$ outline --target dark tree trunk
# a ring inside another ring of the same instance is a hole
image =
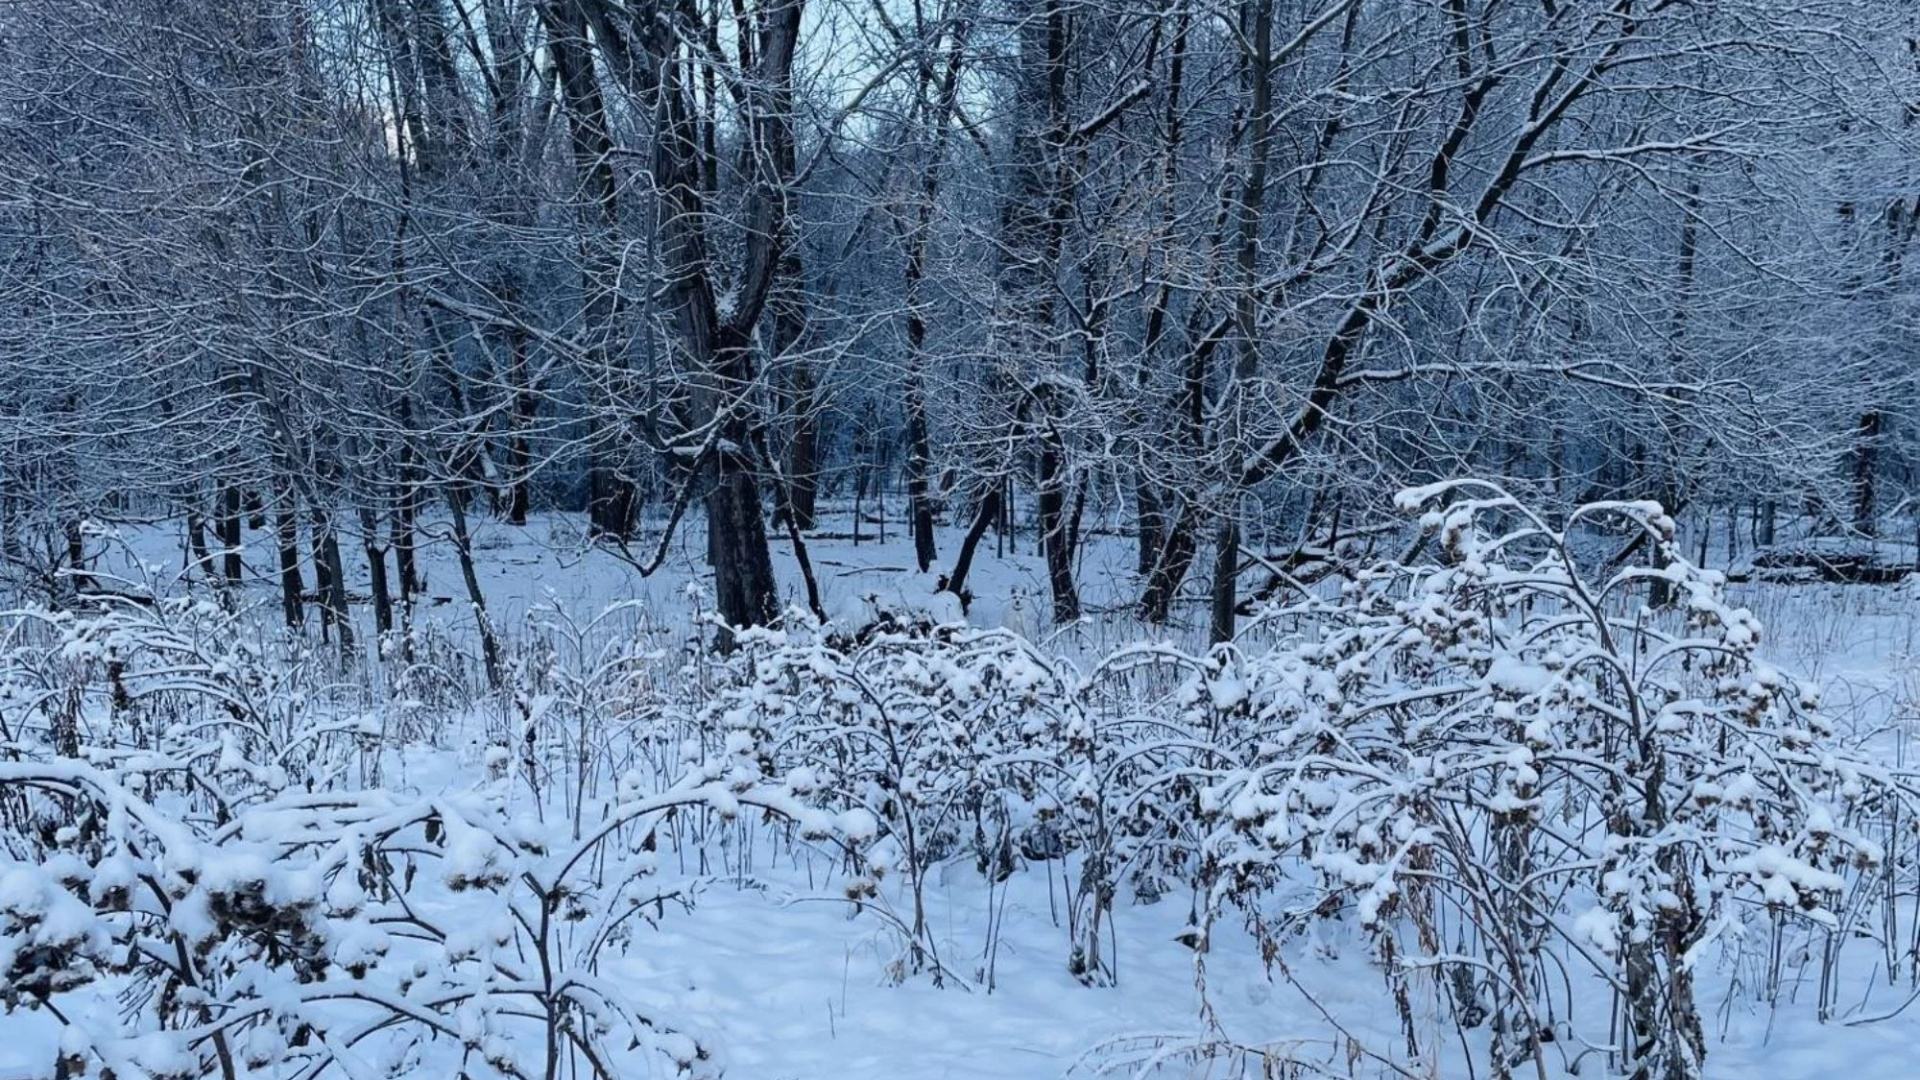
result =
[[[1231,642],[1235,635],[1237,591],[1234,585],[1238,577],[1240,532],[1236,515],[1230,511],[1223,514],[1217,533],[1213,580],[1215,584],[1211,592],[1210,645]]]
[[[444,0],[411,0],[413,23],[411,35],[414,44],[428,112],[440,149],[450,156],[471,152],[473,127],[455,62]]]
[[[1189,477],[1162,496],[1159,505],[1161,540],[1141,599],[1140,618],[1154,626],[1166,623],[1172,604],[1197,554],[1201,494],[1199,478]],[[1217,340],[1210,338],[1187,351],[1179,385],[1169,410],[1173,418],[1172,444],[1187,461],[1200,462],[1206,454],[1206,393],[1211,355]],[[1215,224],[1224,227],[1224,215]]]
[[[93,576],[87,572],[83,525],[79,518],[69,518],[63,527],[66,545],[66,558],[72,590],[78,592],[89,590],[93,587]]]
[[[930,459],[931,455],[923,388],[919,385],[917,375],[907,392],[908,440],[906,479],[908,510],[915,549],[916,562],[920,571],[927,571],[938,556],[934,534],[934,513],[929,481]]]
[[[807,328],[804,269],[797,250],[788,237],[778,273],[779,282],[769,302],[772,318],[772,355],[788,368],[787,404],[792,432],[780,502],[792,525],[803,532],[815,528],[819,474],[818,453],[820,422],[815,378],[811,362],[801,353]]]
[[[402,608],[410,615],[414,599],[425,589],[425,582],[418,569],[416,557],[416,526],[424,497],[424,479],[412,440],[404,440],[399,449],[398,487],[389,521],[390,545],[394,553]],[[410,397],[402,394],[396,410],[404,430],[413,430],[413,411]]]
[[[713,456],[713,482],[706,503],[714,571],[717,610],[729,626],[741,628],[766,624],[777,614],[777,588],[771,564],[770,549],[756,476],[749,450],[751,434],[739,410],[732,410],[733,419],[722,425],[721,437],[725,446]],[[748,365],[747,345],[742,342],[723,347],[722,375],[743,376]]]
[[[320,584],[320,599],[327,620],[334,625],[338,650],[343,663],[351,663],[353,659],[354,638],[338,534],[328,513],[323,509],[315,508],[313,514],[318,565],[325,568],[324,580]]]
[[[709,526],[723,541],[714,569],[717,610],[731,627],[761,626],[775,617],[777,589],[773,575],[763,513],[756,484],[748,467],[723,468],[707,501]]]
[[[506,520],[512,525],[523,526],[527,523],[530,507],[530,483],[522,472],[529,461],[528,447],[525,439],[516,434],[510,441],[508,455],[510,467],[515,470],[515,479],[511,482],[506,509]]]
[[[311,529],[312,554],[315,580],[315,596],[319,604],[320,627],[323,641],[331,641],[334,610],[325,600],[332,590],[330,566],[323,553],[323,530],[320,523],[321,515],[316,511],[312,514]]]
[[[1172,603],[1191,566],[1197,551],[1196,533],[1199,525],[1198,509],[1191,500],[1182,504],[1179,515],[1173,517],[1143,594],[1140,610],[1142,620],[1153,625],[1163,625],[1169,617]]]
[[[189,569],[194,575],[211,574],[211,557],[207,547],[205,519],[198,507],[198,496],[196,492],[189,504],[186,515],[186,536],[189,559]]]
[[[953,27],[944,66],[930,101],[927,87],[934,74],[931,64],[923,67],[919,85],[919,104],[927,114],[927,123],[920,128],[930,136],[922,151],[920,189],[911,235],[907,237],[906,264],[904,274],[908,368],[904,399],[907,427],[907,453],[905,473],[909,517],[918,568],[924,574],[938,557],[934,533],[934,511],[931,488],[932,455],[926,405],[927,327],[923,293],[926,265],[932,237],[932,222],[971,21],[963,17]]]
[[[825,609],[808,550],[795,517],[790,514],[784,518],[787,534],[798,566],[801,572],[809,609],[816,619],[822,623],[828,622],[829,616]],[[784,492],[790,483],[777,466],[772,466],[775,485]],[[770,463],[774,461],[773,455],[765,445],[765,439],[760,439],[758,447],[764,459]],[[792,505],[791,495],[782,494],[780,498],[788,505]]]
[[[217,525],[218,534],[223,550],[222,557],[223,575],[228,586],[239,587],[243,575],[242,542],[242,505],[241,492],[237,487],[229,485],[220,491],[220,510]]]
[[[466,511],[466,494],[456,486],[448,486],[447,495],[457,559],[481,640],[484,667],[490,688],[497,690],[502,684],[502,676],[499,643],[487,613],[484,596],[473,559],[471,534]]]
[[[852,543],[857,547],[862,543],[863,511],[864,502],[870,479],[871,467],[856,451],[856,456],[861,461],[856,467],[856,473],[851,531]]]
[[[524,64],[527,26],[495,0],[483,0],[484,30],[492,63],[490,77],[484,81],[489,97],[492,160],[496,170],[505,176],[515,176],[526,150],[529,97],[524,92],[529,70]],[[533,466],[531,440],[540,405],[529,355],[528,334],[515,324],[498,330],[508,356],[509,388],[513,398],[506,452],[508,489],[506,515],[510,524],[525,525],[530,510]],[[488,194],[489,218],[505,231],[523,229],[533,224],[534,195],[524,185],[494,184]],[[496,266],[494,287],[505,310],[517,314],[524,294],[525,271],[518,259],[505,258]],[[468,41],[473,43],[472,28],[468,26]]]
[[[413,514],[411,494],[403,493],[388,516],[389,546],[393,550],[399,595],[398,613],[401,627],[400,644],[401,655],[409,661],[413,659],[412,617],[416,598],[422,587],[415,563],[413,531],[411,523]]]
[[[1072,172],[1061,160],[1069,141],[1067,109],[1069,22],[1065,6],[1056,0],[1046,0],[1041,10],[1021,27],[1013,138],[1006,167],[1000,218],[1001,257],[995,280],[995,349],[1007,359],[996,358],[985,373],[987,406],[1007,407],[1007,392],[1021,388],[1006,386],[999,373],[1004,363],[1022,371],[1043,372],[1058,359],[1051,337],[1055,274],[1071,204]],[[1008,488],[1017,455],[1035,420],[1026,405],[1012,408],[1006,450],[980,464],[978,511],[944,587],[962,596],[976,551],[986,528],[1012,508]],[[1055,609],[1078,609],[1077,597],[1055,593]],[[1068,559],[1066,582],[1071,585],[1071,563]],[[1010,518],[1001,535],[1010,537]]]
[[[1053,604],[1053,619],[1058,624],[1070,624],[1080,619],[1081,609],[1073,574],[1073,527],[1066,510],[1066,478],[1063,474],[1063,449],[1059,446],[1057,435],[1050,430],[1042,434],[1037,491],[1038,526],[1042,550],[1046,561]]]
[[[375,515],[371,509],[363,507],[359,512],[364,552],[369,567],[371,599],[374,607],[376,630],[383,637],[394,629],[394,621],[390,588],[385,561],[387,550],[379,541],[380,533]]]
[[[817,525],[819,423],[813,378],[809,365],[802,362],[795,365],[791,394],[794,402],[795,423],[788,454],[787,510],[795,527],[804,531],[813,529]]]
[[[304,625],[304,610],[303,595],[305,588],[300,568],[299,534],[296,497],[290,484],[282,483],[277,491],[272,510],[272,525],[276,537],[283,618],[288,628],[297,630]]]
[[[1017,521],[1014,511],[1013,487],[1011,477],[1002,477],[999,482],[1000,487],[999,514],[997,521],[998,536],[1003,547],[1002,555],[1017,555]]]
[[[587,19],[580,0],[549,0],[540,8],[549,32],[548,46],[569,123],[571,152],[580,193],[578,212],[587,254],[583,271],[583,322],[589,338],[592,367],[618,385],[618,364],[610,348],[617,312],[616,278],[619,268],[610,248],[618,227],[617,185],[612,166],[612,144],[604,105],[587,34]],[[589,535],[631,538],[636,501],[631,483],[618,473],[616,452],[619,436],[596,409],[588,478]],[[607,401],[595,403],[615,411],[629,406],[615,384]]]
[[[987,489],[977,507],[975,515],[962,541],[952,570],[943,580],[941,587],[961,598],[964,603],[971,599],[966,584],[977,549],[986,532],[1002,515],[1003,489],[1001,485],[995,484]]]
[[[777,593],[752,455],[754,363],[751,354],[754,331],[777,286],[788,234],[786,214],[793,169],[792,65],[801,22],[803,0],[778,0],[761,11],[757,27],[735,43],[752,75],[740,90],[743,169],[747,172],[742,267],[725,322],[717,307],[708,236],[703,177],[717,169],[709,122],[699,114],[702,98],[690,84],[691,72],[678,61],[679,40],[657,21],[622,22],[631,15],[598,0],[553,0],[545,10],[569,12],[589,3],[597,42],[611,70],[642,100],[659,102],[650,168],[659,208],[656,249],[667,278],[661,301],[672,321],[676,347],[702,369],[695,396],[701,413],[712,420],[716,437],[706,501],[719,616],[734,628],[763,624],[776,614]]]
[[[419,494],[410,488],[401,497],[394,510],[394,519],[387,524],[393,534],[390,543],[394,548],[394,568],[399,576],[399,601],[409,608],[426,589],[426,579],[420,575],[420,563],[415,554],[415,536],[412,525],[419,514]]]
[[[1150,574],[1154,567],[1163,539],[1162,513],[1158,497],[1144,470],[1135,470],[1136,538],[1136,572],[1142,575]]]
[[[1260,241],[1273,136],[1272,111],[1272,42],[1273,0],[1253,0],[1243,7],[1243,33],[1253,42],[1246,75],[1249,97],[1249,168],[1239,201],[1240,244],[1237,259],[1238,286],[1234,314],[1239,350],[1225,405],[1227,430],[1221,440],[1230,463],[1243,453],[1247,385],[1255,377],[1259,366],[1256,287]],[[1216,558],[1212,583],[1211,644],[1232,641],[1235,630],[1239,560],[1239,517],[1243,485],[1233,477],[1218,532]]]
[[[515,330],[509,333],[512,380],[515,387],[512,415],[512,431],[509,437],[506,456],[509,488],[506,510],[507,521],[512,525],[523,526],[527,523],[531,503],[532,463],[530,433],[538,413],[538,398],[530,386],[531,375],[526,360],[527,346],[524,335]]]
[[[1881,411],[1868,409],[1859,419],[1854,452],[1852,485],[1854,498],[1853,523],[1856,530],[1869,537],[1876,535],[1878,515],[1876,481],[1878,452],[1883,421]]]
[[[634,487],[630,481],[620,475],[604,454],[596,454],[589,468],[589,533],[593,536],[604,536],[623,540],[632,539],[637,510]]]
[[[1167,94],[1162,121],[1164,140],[1161,157],[1161,216],[1158,235],[1171,241],[1178,212],[1177,191],[1180,147],[1184,129],[1181,105],[1191,14],[1189,5],[1178,4],[1168,66]],[[1147,403],[1152,367],[1164,351],[1165,331],[1174,292],[1172,276],[1164,273],[1147,312],[1142,348],[1135,379],[1136,400],[1129,406],[1142,441],[1150,444],[1157,433],[1165,431]],[[1143,460],[1134,470],[1136,513],[1136,571],[1143,576],[1151,574],[1158,562],[1170,528],[1165,516],[1167,500],[1158,489]]]

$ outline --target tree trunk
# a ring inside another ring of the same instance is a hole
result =
[[[1258,257],[1272,142],[1272,42],[1273,0],[1253,0],[1244,6],[1242,31],[1252,43],[1246,75],[1249,97],[1249,168],[1239,202],[1240,243],[1237,258],[1238,288],[1235,300],[1235,319],[1239,348],[1232,381],[1224,401],[1227,428],[1221,441],[1229,474],[1242,455],[1247,387],[1256,374],[1259,365],[1256,286]],[[1231,477],[1219,528],[1212,588],[1211,644],[1230,642],[1234,636],[1239,558],[1239,516],[1243,486],[1238,477]]]
[[[1049,421],[1049,430],[1042,434],[1037,491],[1038,527],[1049,578],[1055,624],[1067,625],[1080,619],[1081,609],[1073,573],[1073,535],[1072,524],[1066,512],[1066,479],[1063,473],[1063,451]]]
[[[742,33],[734,43],[749,71],[739,87],[741,160],[745,176],[743,262],[724,324],[718,309],[707,233],[706,176],[717,171],[711,124],[700,112],[703,103],[717,104],[714,94],[702,98],[679,54],[682,42],[663,20],[633,18],[633,13],[603,0],[549,0],[541,9],[554,34],[581,41],[589,18],[606,67],[641,101],[657,102],[650,167],[658,210],[654,253],[665,270],[660,306],[670,319],[675,349],[700,371],[694,397],[718,441],[709,457],[711,484],[706,497],[720,616],[732,626],[756,625],[773,617],[777,601],[766,530],[751,460],[754,367],[750,353],[755,329],[776,285],[788,236],[786,217],[793,161],[792,64],[802,18],[802,0],[779,0],[761,11],[757,26]],[[576,83],[586,84],[590,64],[572,64]]]
[[[1057,360],[1049,331],[1053,321],[1053,291],[1073,182],[1060,158],[1067,144],[1068,16],[1060,0],[1045,0],[1039,13],[1021,26],[1013,138],[1006,167],[1000,218],[1001,257],[995,280],[994,348],[1018,371],[1040,373]],[[980,465],[978,511],[944,587],[962,596],[980,538],[996,518],[1011,511],[1010,473],[1034,419],[1025,404],[1013,409],[1005,451]],[[999,375],[1002,364],[995,361],[986,372],[988,406],[1000,403],[1010,389]],[[1055,594],[1055,608],[1078,610],[1077,598]],[[1066,565],[1068,585],[1072,582],[1070,561]],[[1011,520],[1002,535],[1011,536]]]
[[[1877,410],[1868,410],[1861,415],[1857,427],[1853,466],[1853,527],[1863,535],[1870,537],[1877,535],[1876,479],[1878,451],[1882,426],[1882,413]]]
[[[1140,606],[1140,617],[1144,621],[1155,626],[1165,624],[1170,614],[1171,604],[1187,574],[1197,551],[1198,509],[1189,499],[1182,504],[1179,514],[1173,519],[1148,581]]]
[[[627,407],[610,342],[616,332],[618,263],[610,250],[618,229],[617,185],[612,166],[612,145],[605,109],[587,33],[587,19],[579,0],[551,0],[540,7],[548,28],[548,47],[569,124],[571,153],[581,194],[578,211],[586,255],[582,275],[582,320],[589,342],[590,366],[610,387],[593,414],[588,483],[588,522],[590,535],[629,539],[633,530],[635,499],[631,484],[618,473],[615,449],[620,435],[601,413]]]
[[[772,351],[775,358],[789,369],[786,399],[792,428],[780,501],[794,528],[804,532],[815,528],[818,490],[820,419],[814,373],[811,362],[802,353],[807,324],[804,266],[789,236],[778,274],[780,282],[768,305],[772,310]]]
[[[416,598],[422,587],[415,564],[412,495],[403,493],[389,516],[389,546],[394,554],[399,591],[398,612],[402,634],[400,643],[401,655],[409,660],[413,658],[412,617]]]
[[[785,500],[792,524],[802,531],[812,530],[817,525],[819,424],[812,372],[807,362],[795,362],[790,393],[794,402],[794,427],[787,457],[788,480]]]
[[[447,493],[456,554],[481,641],[484,666],[490,689],[498,690],[502,684],[502,676],[499,644],[487,613],[486,604],[473,559],[471,534],[466,513],[465,493],[456,486],[448,486]]]
[[[954,24],[938,86],[930,102],[927,98],[928,81],[934,76],[930,66],[922,69],[919,104],[929,117],[922,129],[931,135],[922,151],[919,198],[907,247],[904,281],[908,367],[904,401],[907,425],[907,454],[905,476],[910,520],[918,569],[924,573],[937,558],[931,486],[932,455],[926,406],[927,330],[923,292],[926,265],[932,237],[932,224],[971,21],[963,15]]]
[[[198,492],[190,496],[185,523],[190,576],[210,573],[211,560],[206,541],[205,520],[198,506]]]
[[[907,391],[908,449],[906,467],[906,484],[909,514],[917,564],[921,573],[927,571],[937,557],[934,529],[934,514],[929,481],[931,453],[924,398],[924,387],[919,384],[920,375],[917,366]],[[910,327],[914,320],[910,315]]]
[[[242,542],[242,510],[241,491],[235,486],[229,485],[222,488],[220,495],[220,508],[217,524],[217,531],[223,550],[222,556],[223,574],[226,584],[231,587],[239,587],[243,575]]]
[[[316,570],[324,566],[325,574],[318,587],[325,620],[335,627],[337,647],[343,664],[352,664],[353,658],[354,638],[344,576],[344,567],[337,530],[333,526],[330,514],[322,508],[314,506],[312,516],[317,551]]]
[[[1184,129],[1181,100],[1191,16],[1190,5],[1178,3],[1168,67],[1167,94],[1162,121],[1164,139],[1161,154],[1161,215],[1158,238],[1171,243],[1178,214],[1177,188],[1180,146]],[[1153,366],[1164,351],[1166,325],[1174,292],[1172,277],[1164,272],[1146,315],[1142,347],[1135,376],[1136,398],[1130,408],[1145,449],[1157,440],[1153,436],[1166,430],[1147,403]],[[1144,459],[1134,469],[1136,516],[1136,571],[1143,576],[1150,575],[1157,565],[1170,528],[1165,516],[1167,504],[1148,468]]]
[[[282,483],[278,489],[272,510],[272,525],[276,537],[283,618],[289,629],[299,630],[304,624],[304,584],[300,568],[299,535],[296,497],[290,484]]]
[[[73,593],[89,590],[93,587],[93,576],[87,572],[83,524],[79,518],[68,518],[63,526],[66,545],[66,559]]]
[[[958,596],[965,605],[972,596],[965,587],[977,548],[987,530],[1002,515],[1002,485],[995,484],[987,489],[977,507],[975,516],[961,544],[952,571],[942,579],[941,588]]]
[[[623,540],[632,539],[637,510],[633,485],[610,462],[604,450],[598,450],[589,465],[589,534]],[[605,432],[606,426],[595,424],[598,431]],[[608,437],[601,435],[595,442],[605,441]]]
[[[1162,513],[1158,497],[1144,469],[1135,471],[1135,504],[1136,572],[1143,576],[1152,573],[1163,539]]]
[[[775,617],[777,591],[758,488],[747,454],[748,433],[743,422],[729,423],[723,436],[733,446],[714,455],[714,483],[706,501],[710,535],[713,539],[716,609],[730,627],[741,628],[765,624]],[[723,635],[723,647],[730,643],[730,635]]]
[[[1237,515],[1230,510],[1223,513],[1217,533],[1210,620],[1209,643],[1215,645],[1231,642],[1235,634],[1237,595],[1236,585],[1239,566],[1239,544],[1240,536]]]
[[[512,359],[510,369],[515,388],[511,430],[506,453],[509,489],[506,511],[507,522],[516,526],[525,526],[530,511],[532,460],[529,433],[538,414],[538,399],[529,384],[531,377],[526,360],[527,346],[524,335],[515,330],[509,333],[508,343]]]
[[[1202,477],[1189,477],[1164,495],[1159,502],[1161,540],[1139,605],[1140,618],[1153,625],[1165,624],[1172,604],[1197,554]],[[1187,351],[1179,386],[1169,409],[1174,421],[1171,442],[1186,461],[1199,462],[1207,452],[1206,395],[1211,355],[1218,339],[1207,338]],[[1225,228],[1225,199],[1216,228]],[[1171,512],[1171,502],[1178,502],[1178,513]]]
[[[393,631],[394,623],[391,596],[385,561],[386,549],[379,541],[378,523],[372,510],[362,506],[359,512],[363,538],[363,549],[369,568],[371,597],[374,608],[377,633],[383,637]]]

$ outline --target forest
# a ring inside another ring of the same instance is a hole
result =
[[[1920,765],[1904,759],[1920,717],[1920,267],[1920,11],[1893,0],[0,0],[0,1080],[832,1078],[1509,1078],[1906,1077],[1919,1035]]]

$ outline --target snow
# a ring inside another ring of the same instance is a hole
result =
[[[950,978],[903,970],[899,921],[909,916],[904,858],[870,808],[806,809],[833,781],[811,764],[780,773],[766,799],[722,784],[708,799],[747,824],[753,807],[791,802],[806,837],[870,846],[869,879],[834,873],[822,860],[724,843],[704,870],[677,851],[634,853],[632,895],[647,900],[622,946],[603,955],[597,970],[644,1014],[668,1016],[731,1076],[832,1080],[896,1077],[1031,1078],[1089,1075],[1110,1064],[1129,1076],[1236,1075],[1225,1060],[1199,1065],[1186,1053],[1205,1045],[1284,1047],[1304,1061],[1345,1074],[1351,1062],[1328,1017],[1362,1043],[1391,1046],[1404,1037],[1370,943],[1359,928],[1324,924],[1264,964],[1260,942],[1235,918],[1211,922],[1197,955],[1192,896],[1177,890],[1151,903],[1122,899],[1105,930],[1116,968],[1110,985],[1087,986],[1065,964],[1066,921],[1074,900],[1064,866],[1041,860],[997,882],[960,857],[938,864],[923,883],[930,940]],[[206,896],[256,887],[271,904],[323,906],[343,927],[325,946],[342,968],[422,971],[493,957],[515,964],[516,916],[506,907],[447,926],[444,946],[426,952],[398,935],[352,920],[374,900],[349,874],[330,884],[278,867],[262,843],[312,832],[330,818],[280,809],[239,819],[241,846],[215,851],[183,843],[160,858],[169,876],[197,879],[167,918],[193,941],[217,936]],[[1757,1002],[1712,946],[1697,953],[1709,1039],[1708,1077],[1818,1077],[1843,1058],[1856,1080],[1906,1077],[1920,1014],[1849,1027],[1843,1021],[1895,1011],[1906,991],[1864,964],[1842,972],[1834,1020],[1822,1023],[1805,1001]],[[444,844],[434,872],[451,891],[505,890],[523,869],[557,864],[525,849],[566,824],[514,794],[517,817],[486,819],[468,801],[478,779],[519,791],[519,753],[494,718],[478,712],[420,744],[394,749],[379,766],[396,808],[417,801],[436,807]],[[1761,611],[1777,666],[1813,672],[1825,696],[1867,728],[1895,719],[1912,669],[1913,610],[1815,586],[1785,597],[1776,586],[1747,584],[1736,599]],[[614,602],[637,601],[632,617],[641,638],[677,650],[696,629],[680,603],[700,582],[698,537],[684,541],[675,571],[643,580],[615,560],[550,545],[546,528],[486,525],[478,548],[495,623],[515,628],[544,606],[586,617]],[[877,609],[933,612],[940,623],[959,623],[953,600],[907,570],[833,576],[848,569],[911,566],[908,540],[879,544],[816,541],[831,609],[850,619]],[[1500,656],[1481,678],[1526,739],[1492,756],[1513,785],[1540,782],[1539,758],[1562,750],[1563,713],[1549,707],[1565,661]],[[1214,667],[1168,701],[1222,713],[1289,694],[1329,711],[1363,706],[1341,689],[1366,663],[1329,654],[1324,665],[1285,671]],[[1283,797],[1255,789],[1252,772],[1221,777],[1197,798],[1254,827],[1272,850],[1297,842],[1296,813],[1339,814],[1352,794],[1336,784],[1302,781]],[[1355,917],[1362,927],[1383,920],[1407,885],[1398,856],[1418,836],[1406,818],[1390,818],[1363,841],[1382,854],[1328,844],[1313,865],[1358,890]],[[1005,692],[1042,693],[1059,676],[1042,652],[1007,651],[994,679],[934,655],[900,678],[966,704]],[[1767,845],[1727,858],[1728,871],[1752,877],[1765,900],[1794,908],[1842,881],[1783,845]],[[1037,556],[982,560],[971,624],[996,633],[1045,591]],[[88,933],[89,907],[56,884],[57,863],[38,874],[15,865],[0,876],[0,909],[45,912],[39,934]],[[19,1009],[0,1017],[0,1077],[40,1075],[63,1034],[47,1012]],[[1139,633],[1105,614],[1065,634],[1050,648],[1082,669]],[[1129,594],[1125,543],[1101,542],[1090,553],[1089,610],[1117,604]],[[1629,935],[1613,898],[1568,916],[1569,931],[1597,953],[1618,953]],[[482,1010],[460,1010],[461,1032],[498,1063],[537,1056]],[[1694,798],[1744,807],[1763,794],[1753,773],[1738,768],[1693,784]],[[760,748],[759,709],[740,700],[719,749],[749,761]],[[189,1067],[167,1040],[135,1037],[123,1056],[158,1074]],[[133,887],[142,868],[118,854],[92,867],[87,896]],[[1441,1047],[1453,1036],[1436,988],[1414,1003],[1420,1038]],[[531,695],[506,731],[570,715],[563,693]],[[241,1056],[267,1064],[286,1051],[278,1035],[255,1028]],[[1624,903],[1660,902],[1645,882],[1624,871],[1607,876]],[[1455,613],[1431,596],[1404,614],[1421,626],[1450,627]],[[459,587],[446,552],[431,551],[427,568],[436,596]],[[1470,764],[1423,758],[1407,771],[1437,784]],[[696,740],[665,755],[687,770],[711,767]],[[398,1067],[448,1075],[454,1059],[429,1052]],[[457,602],[427,610],[457,637],[468,614]],[[1785,685],[1765,666],[1744,684],[1760,695]],[[1533,801],[1510,790],[1491,798],[1494,810],[1519,810]],[[621,797],[649,798],[653,782],[636,772]],[[1066,789],[1086,795],[1103,781],[1082,769]],[[1461,1075],[1457,1051],[1445,1048],[1435,1075]],[[219,758],[239,770],[245,755],[223,744]],[[659,1040],[685,1057],[693,1044],[665,1034]],[[458,911],[449,892],[426,910]],[[798,571],[785,559],[780,580],[793,587]],[[1060,729],[1097,732],[1084,717]],[[147,538],[157,555],[171,538]]]

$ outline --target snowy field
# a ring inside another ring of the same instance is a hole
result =
[[[1192,886],[1168,878],[1164,892],[1121,879],[1091,967],[1069,959],[1077,920],[1087,919],[1080,851],[1053,858],[1022,836],[1011,873],[982,873],[962,831],[953,852],[926,857],[924,875],[882,875],[874,893],[853,904],[847,890],[859,874],[833,846],[873,829],[840,814],[819,844],[748,815],[717,815],[710,805],[653,828],[660,840],[625,837],[597,874],[645,864],[635,917],[610,932],[603,910],[580,916],[606,938],[585,962],[596,980],[703,1048],[693,1071],[772,1079],[1479,1075],[1488,1059],[1489,1024],[1463,1029],[1439,979],[1387,979],[1374,936],[1351,918],[1314,919],[1293,933],[1261,936],[1247,914],[1286,906],[1279,895],[1210,919],[1204,965],[1190,944],[1201,901]],[[515,822],[532,821],[557,844],[589,834],[623,782],[650,796],[684,773],[662,754],[677,735],[637,735],[648,724],[713,722],[695,709],[671,723],[648,696],[724,683],[719,661],[694,646],[704,544],[694,531],[652,578],[580,543],[569,522],[542,519],[523,529],[485,521],[474,539],[480,582],[520,689],[489,693],[458,568],[445,542],[429,549],[412,662],[394,645],[340,679],[301,689],[360,729],[349,751],[317,738],[342,764],[320,786],[381,788],[392,802],[469,799],[486,788]],[[1785,928],[1771,945],[1707,945],[1693,959],[1711,1076],[1742,1077],[1910,1077],[1920,1009],[1912,1009],[1912,894],[1895,904],[1884,943],[1844,949],[1826,975],[1820,934]],[[1729,596],[1766,624],[1762,656],[1818,686],[1831,722],[1887,764],[1904,765],[1920,687],[1920,604],[1901,587],[1736,585]],[[1016,554],[985,553],[969,621],[1035,638],[1060,672],[1083,672],[1150,635],[1129,616],[1131,542],[1107,536],[1089,544],[1081,577],[1092,613],[1081,627],[1047,626],[1044,568],[1024,532]],[[895,525],[854,545],[843,515],[810,543],[811,556],[836,624],[859,627],[880,612],[944,611]],[[440,1033],[342,1054],[366,1075],[515,1075],[515,1065],[481,1062],[496,1044]],[[1608,1076],[1605,1012],[1512,1059],[1515,1075]],[[0,1078],[48,1075],[62,1036],[50,1012],[19,1007],[0,1017]],[[178,589],[179,529],[159,526],[96,542],[131,583],[139,560],[165,592]],[[131,982],[109,975],[63,997],[67,1016],[103,1039],[143,1006]],[[540,1024],[509,1007],[495,1016],[459,1015],[505,1041],[523,1076],[539,1073]],[[529,918],[504,898],[474,907],[473,892],[431,888],[417,902],[428,919]],[[277,618],[269,535],[250,532],[246,559],[259,578],[253,620]],[[376,967],[431,961],[439,953],[393,928],[373,954]],[[1563,967],[1547,1000],[1604,1001],[1609,990],[1591,975]],[[662,1054],[635,1053],[630,1068],[672,1075],[673,1039]],[[166,1076],[165,1054],[151,1046],[124,1059],[135,1070]],[[780,579],[801,603],[792,554],[778,545]],[[16,670],[8,725],[19,733],[25,692]],[[29,884],[10,877],[0,903],[19,911]],[[1199,627],[1160,632],[1197,656]],[[86,724],[105,724],[113,706],[88,704]],[[1763,936],[1768,917],[1749,912],[1744,932]],[[230,634],[265,623],[213,617]],[[354,564],[352,592],[367,593],[365,564]],[[1247,689],[1210,682],[1217,703]],[[542,663],[575,680],[530,675]],[[1179,614],[1203,622],[1201,599]],[[1883,956],[1906,968],[1889,982]]]
[[[1920,1078],[1920,2],[1887,0],[101,0],[0,0],[0,1080],[1745,1080]]]

